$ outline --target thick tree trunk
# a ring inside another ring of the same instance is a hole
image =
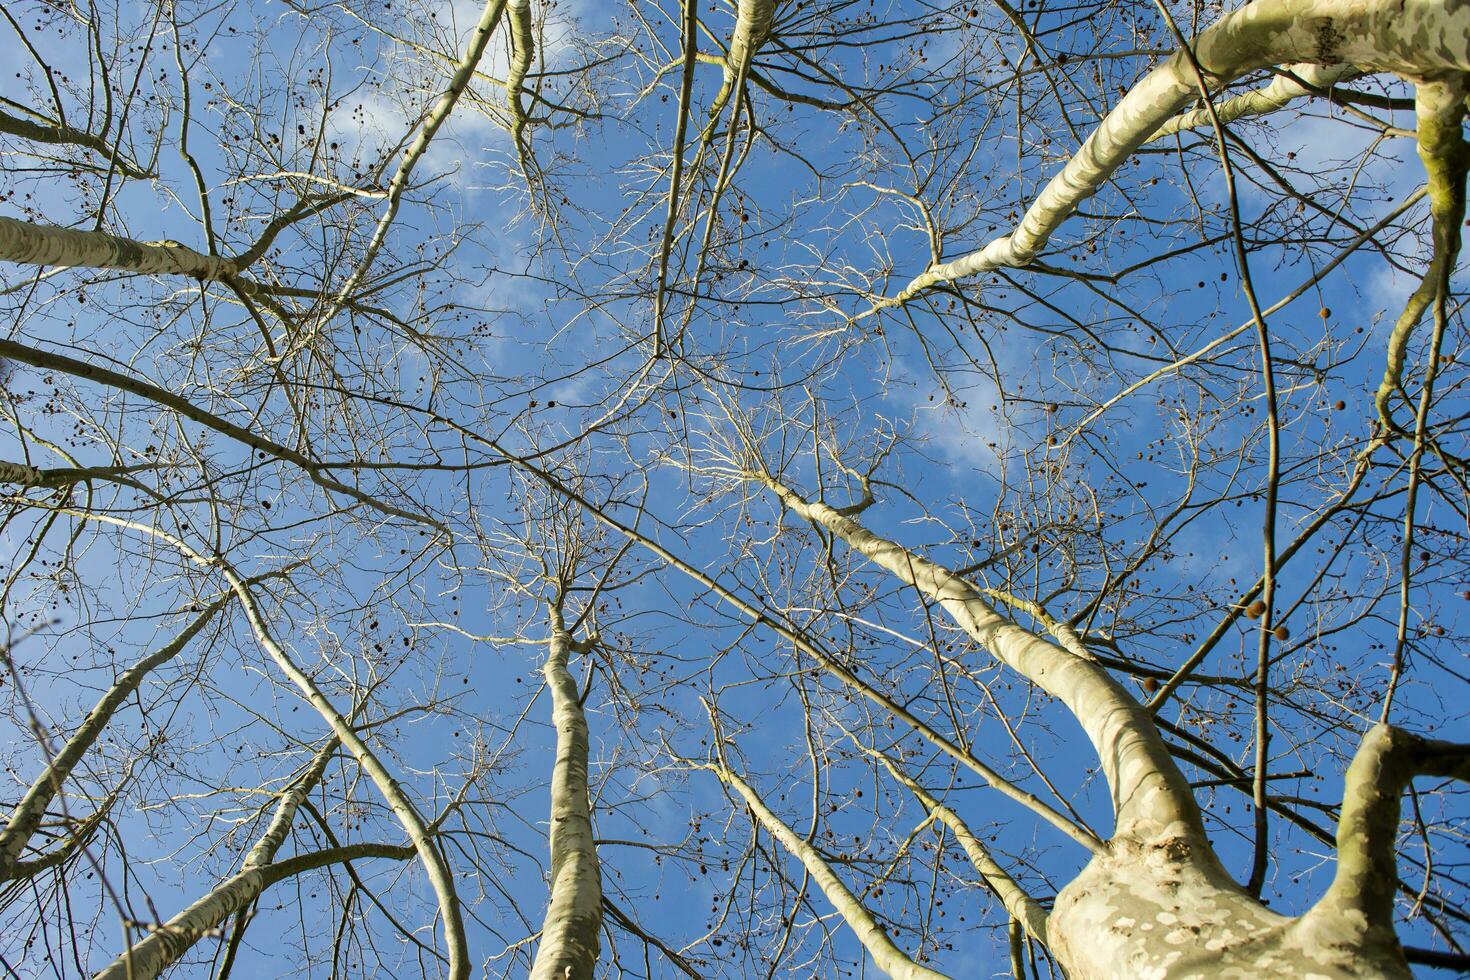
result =
[[[1381,726],[1368,734],[1348,775],[1340,827],[1338,877],[1322,900],[1301,918],[1284,917],[1263,906],[1227,873],[1211,847],[1186,782],[1171,758],[1150,716],[1101,666],[1049,643],[1001,616],[965,579],[892,541],[873,534],[843,511],[804,499],[766,472],[750,474],[775,492],[785,507],[843,540],[848,546],[935,601],[990,654],[1060,700],[1076,716],[1095,747],[1114,796],[1116,834],[1059,894],[1045,923],[1045,943],[1072,980],[1210,978],[1405,978],[1411,976],[1392,923],[1392,898],[1397,880],[1393,852],[1401,792],[1415,773],[1470,778],[1470,747],[1428,741]]]
[[[776,10],[776,0],[741,0],[737,5],[736,25],[731,35],[730,47],[725,69],[726,84],[732,83],[743,67],[747,70],[760,48],[770,36]]]
[[[1300,928],[1302,921],[1272,913],[1225,875],[1215,872],[1217,861],[1200,861],[1202,842],[1161,834],[1146,838],[1118,837],[1058,894],[1048,924],[1046,943],[1071,980],[1115,980],[1122,977],[1146,977],[1158,980],[1235,976],[1257,978],[1408,978],[1407,966],[1390,929],[1391,947],[1337,944],[1314,939],[1313,930]]]
[[[553,771],[550,814],[551,890],[539,945],[530,975],[533,980],[591,980],[599,956],[602,900],[599,863],[591,824],[588,778],[589,732],[575,680],[568,668],[568,658],[574,646],[559,609],[552,606],[552,637],[543,671],[553,704],[553,720],[557,735],[556,757]]]
[[[1227,878],[1222,881],[1194,860],[1195,850],[1186,840],[1117,838],[1058,894],[1047,928],[1048,946],[1073,980],[1111,980],[1118,977],[1174,978],[1236,976],[1242,977],[1398,980],[1412,976],[1393,927],[1393,903],[1397,887],[1396,846],[1402,793],[1414,775],[1429,775],[1470,782],[1470,746],[1425,739],[1381,724],[1366,733],[1345,778],[1344,800],[1337,832],[1337,869],[1331,886],[1307,913],[1296,919],[1271,912]]]

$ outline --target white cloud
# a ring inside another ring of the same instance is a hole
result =
[[[979,384],[969,387],[959,405],[947,404],[939,393],[931,404],[916,391],[907,396],[913,415],[916,434],[952,462],[972,468],[993,471],[1000,466],[1000,449],[1006,446],[1011,428],[1010,424],[992,405],[999,405],[999,393],[993,381],[984,378]]]

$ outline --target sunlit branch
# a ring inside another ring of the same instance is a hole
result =
[[[916,963],[897,946],[861,902],[833,871],[828,863],[808,841],[796,833],[767,807],[759,796],[741,777],[721,763],[698,766],[713,773],[740,796],[761,826],[777,840],[785,850],[799,860],[881,970],[889,976],[903,980],[945,980],[945,975]]]
[[[463,920],[452,874],[430,831],[408,795],[348,720],[333,706],[312,677],[302,670],[274,637],[248,583],[224,558],[204,556],[180,539],[157,528],[105,514],[56,507],[56,511],[86,521],[96,522],[140,532],[170,545],[191,563],[220,572],[225,578],[243,610],[259,644],[327,724],[366,773],[402,825],[425,868],[426,874],[439,900],[452,980],[466,980],[470,972],[469,955]],[[234,906],[225,915],[232,914],[240,906]]]
[[[1292,101],[1331,87],[1340,81],[1354,77],[1358,72],[1349,65],[1320,65],[1307,63],[1290,66],[1264,87],[1235,96],[1218,103],[1214,108],[1220,123],[1227,124],[1245,118],[1272,113],[1284,107]],[[1209,112],[1202,107],[1172,118],[1159,127],[1146,142],[1152,143],[1179,132],[1213,125]]]
[[[105,139],[92,133],[76,129],[63,123],[30,121],[0,110],[0,132],[35,142],[51,145],[74,145],[91,151],[116,166],[123,175],[133,179],[147,179],[154,176],[126,157],[115,147]]]
[[[1470,783],[1470,745],[1426,739],[1382,723],[1366,732],[1345,777],[1343,805],[1337,828],[1337,868],[1329,889],[1306,917],[1307,922],[1329,919],[1346,920],[1365,932],[1386,931],[1392,942],[1393,900],[1398,887],[1397,854],[1401,795],[1415,776],[1436,776]]]
[[[11,877],[20,855],[42,820],[50,803],[60,791],[73,770],[92,748],[115,713],[133,694],[153,669],[177,656],[198,633],[228,602],[230,596],[225,596],[213,601],[172,640],[125,671],[98,701],[82,724],[34,781],[0,832],[0,881]]]
[[[1348,3],[1343,0],[1271,0],[1251,4],[1224,16],[1194,41],[1193,53],[1204,71],[1224,85],[1252,71],[1284,63],[1307,62],[1350,65],[1364,71],[1393,71],[1413,75],[1431,72],[1470,70],[1470,54],[1462,19],[1435,1]],[[1178,52],[1132,87],[1034,201],[1014,230],[976,251],[933,267],[912,280],[898,295],[880,300],[861,316],[904,303],[930,287],[1001,268],[1026,266],[1081,203],[1096,194],[1132,153],[1198,94],[1194,69],[1184,52]]]
[[[1148,714],[1102,667],[1046,642],[995,611],[971,585],[944,568],[870,532],[824,503],[806,501],[769,473],[749,474],[772,491],[786,509],[834,534],[855,551],[938,603],[978,645],[1064,703],[1084,728],[1097,751],[1113,795],[1118,833],[1131,833],[1134,822],[1165,825],[1176,822],[1204,838],[1199,813],[1184,778],[1173,763]]]
[[[1032,939],[1045,944],[1047,913],[990,855],[986,847],[954,810],[947,806],[900,768],[890,756],[876,750],[864,749],[879,759],[894,778],[910,790],[923,805],[952,831],[974,867],[1014,919],[1021,922]]]

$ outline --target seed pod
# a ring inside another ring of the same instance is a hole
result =
[[[1250,619],[1260,619],[1264,614],[1266,610],[1265,602],[1259,600],[1254,601],[1246,608],[1245,613]]]
[[[1289,630],[1283,625],[1278,625],[1272,631],[1275,638],[1281,641],[1284,641],[1288,639],[1290,635]]]

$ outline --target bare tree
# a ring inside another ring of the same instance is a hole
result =
[[[920,4],[817,0],[639,1],[615,8],[557,0],[230,5],[22,2],[0,12],[13,65],[0,86],[0,378],[0,698],[7,791],[0,794],[0,961],[12,975],[656,976],[1241,976],[1400,977],[1420,969],[1466,970],[1464,603],[1470,600],[1470,479],[1463,339],[1470,9],[1462,0]]]

